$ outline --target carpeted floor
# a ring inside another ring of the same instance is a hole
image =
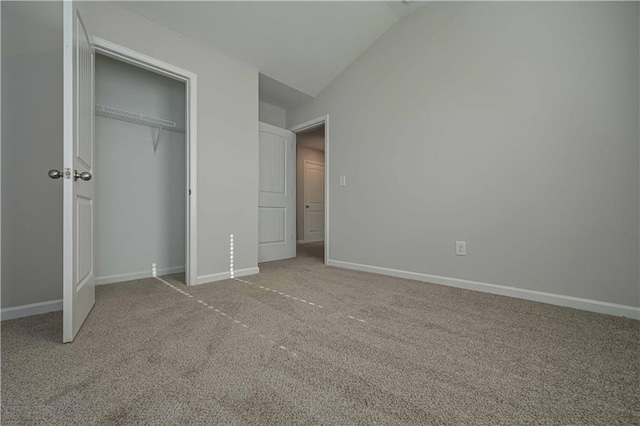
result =
[[[640,322],[537,303],[323,266],[321,244],[301,246],[297,259],[263,264],[259,275],[187,288],[177,276],[147,279],[98,287],[95,307],[73,344],[61,345],[61,312],[2,322],[2,424],[318,424],[640,424]]]

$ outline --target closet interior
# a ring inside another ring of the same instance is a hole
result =
[[[97,53],[95,67],[95,171],[96,185],[95,208],[95,284],[104,284],[134,280],[152,276],[152,269],[158,275],[183,274],[185,270],[186,209],[187,195],[186,182],[185,109],[186,89],[184,83]]]

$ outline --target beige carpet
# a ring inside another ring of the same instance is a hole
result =
[[[152,279],[98,287],[96,306],[73,344],[61,345],[61,313],[54,313],[2,323],[2,424],[339,424],[640,424],[640,322],[469,291],[327,267],[321,264],[322,246],[315,244],[301,248],[297,259],[261,265],[261,275],[242,278],[248,283],[230,280],[189,288],[179,283],[179,277],[164,277],[168,284]]]

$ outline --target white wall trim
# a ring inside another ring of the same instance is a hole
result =
[[[218,281],[230,279],[231,275],[229,271],[224,272],[212,274],[197,277],[197,285]],[[259,273],[259,267],[254,267],[250,268],[234,270],[234,277],[240,277],[244,276],[255,275]]]
[[[63,299],[54,300],[6,308],[1,309],[1,321],[9,320],[19,318],[42,314],[57,311],[62,311],[63,307]]]
[[[96,51],[104,55],[185,83],[186,97],[185,107],[188,120],[185,126],[186,162],[186,181],[187,185],[185,198],[186,204],[186,266],[186,285],[194,285],[197,280],[197,146],[197,74],[120,45],[98,37],[93,37],[93,41]]]
[[[373,266],[333,260],[327,260],[327,265],[366,272],[425,282],[464,289],[500,295],[566,307],[635,319],[640,319],[640,307],[617,304],[589,299],[580,298],[512,287],[440,276]]]
[[[325,128],[325,135],[324,139],[325,145],[324,157],[325,183],[325,197],[324,201],[325,217],[325,223],[324,254],[325,264],[328,265],[329,253],[329,222],[329,204],[330,200],[329,195],[329,163],[330,136],[329,121],[329,115],[327,114],[291,127],[289,130],[295,133],[324,124]]]
[[[146,271],[134,272],[132,273],[118,274],[100,277],[96,277],[94,280],[95,285],[101,285],[124,282],[129,281],[146,278],[149,278],[153,276],[150,270]],[[185,272],[185,266],[178,266],[180,267],[175,267],[160,269],[156,270],[156,275],[158,276],[181,273]]]

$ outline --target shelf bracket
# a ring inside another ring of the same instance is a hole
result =
[[[153,137],[153,150],[154,154],[157,154],[157,150],[159,142],[159,139],[160,133],[162,129],[159,126],[156,130],[155,134]]]

